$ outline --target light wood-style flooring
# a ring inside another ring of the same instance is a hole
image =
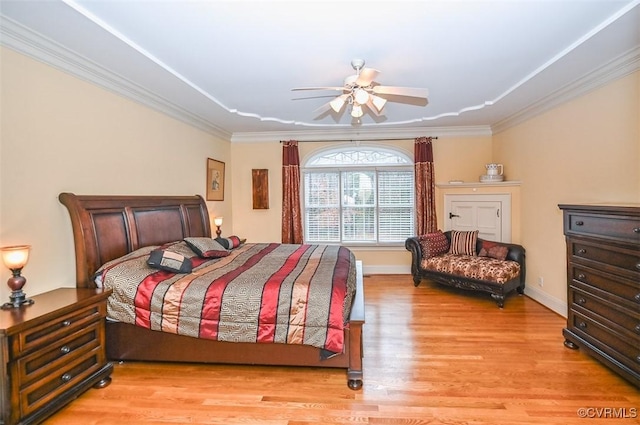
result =
[[[47,421],[47,425],[129,424],[133,425],[170,424],[257,424],[280,425],[337,424],[460,424],[477,425],[526,424],[640,424],[640,391],[585,354],[564,348],[562,333],[565,319],[525,296],[513,295],[507,298],[504,309],[499,309],[489,296],[457,291],[425,281],[415,289],[409,275],[376,275],[365,278],[366,322],[364,330],[364,387],[358,391],[348,389],[344,370],[215,365],[128,363],[116,364],[111,385],[104,389],[91,389]]]

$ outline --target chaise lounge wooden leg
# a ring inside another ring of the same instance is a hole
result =
[[[504,295],[495,294],[491,294],[491,297],[496,301],[499,308],[503,308],[504,306],[504,302],[505,298]]]

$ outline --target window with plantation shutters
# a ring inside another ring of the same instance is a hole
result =
[[[414,177],[412,161],[403,153],[387,149],[361,147],[326,150],[308,160],[303,170],[305,243],[335,243],[373,245],[403,244],[406,239],[414,234]]]

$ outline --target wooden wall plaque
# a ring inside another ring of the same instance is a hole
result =
[[[253,205],[253,209],[268,209],[269,207],[268,173],[268,169],[252,169],[252,187]]]

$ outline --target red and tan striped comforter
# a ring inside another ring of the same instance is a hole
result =
[[[108,318],[154,330],[223,341],[269,343],[306,344],[336,353],[343,352],[344,328],[348,320],[356,285],[355,256],[346,247],[325,245],[261,244],[245,244],[231,251],[229,256],[211,260],[199,258],[183,241],[162,246],[192,259],[193,272],[189,274],[177,274],[152,268],[146,264],[150,252],[159,247],[145,247],[104,265],[99,271],[104,287],[114,290],[108,301]]]

